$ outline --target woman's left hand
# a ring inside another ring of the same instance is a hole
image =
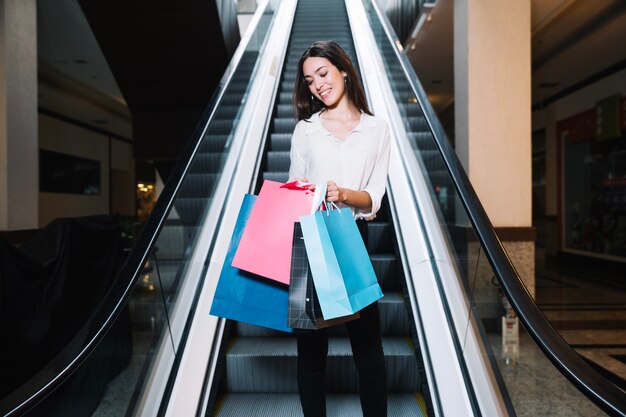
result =
[[[372,200],[368,192],[364,191],[359,191],[337,186],[334,180],[329,180],[327,184],[326,201],[331,202],[338,202],[355,208],[361,210],[367,211],[371,210],[372,204]]]
[[[342,194],[342,188],[338,187],[334,180],[330,180],[327,182],[327,186],[326,199],[329,202],[344,202],[340,200],[341,192]]]

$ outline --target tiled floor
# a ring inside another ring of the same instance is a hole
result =
[[[536,264],[537,303],[564,339],[580,354],[587,359],[622,389],[626,389],[626,364],[618,357],[626,355],[626,273],[621,284],[620,277],[603,275],[593,270],[587,271],[580,269],[573,270],[566,265],[561,265],[555,262],[547,263],[539,259]]]
[[[588,417],[605,416],[605,414],[585,397],[552,365],[527,334],[521,333],[518,353],[515,355],[505,354],[501,346],[499,335],[492,338],[492,346],[504,381],[517,417]]]
[[[536,300],[544,313],[568,343],[604,375],[621,388],[626,390],[626,275],[623,286],[619,284],[619,277],[606,277],[594,271],[573,270],[567,266],[554,263],[546,263],[541,259],[536,262]],[[606,415],[572,386],[549,362],[526,333],[521,331],[517,354],[508,354],[503,351],[500,335],[491,337],[492,346],[514,407],[518,416],[602,416]]]

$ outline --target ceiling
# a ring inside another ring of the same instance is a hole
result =
[[[39,93],[39,107],[45,110],[66,116],[96,128],[108,131],[127,138],[131,137],[131,117],[125,101],[97,42],[86,20],[77,0],[57,0],[53,1],[38,0],[37,7]]]
[[[131,116],[126,102],[77,0],[38,0],[38,24],[40,95],[39,107],[71,117],[83,123],[130,138],[132,134]],[[612,66],[623,62],[626,58],[626,2],[622,0],[532,0],[531,18],[532,48],[532,103],[536,107]],[[405,42],[405,50],[420,79],[436,111],[441,113],[454,103],[453,32],[453,0],[438,0],[427,5],[413,32],[418,34]]]
[[[532,84],[532,102],[534,107],[538,107],[602,72],[623,62],[626,58],[626,1],[620,0],[531,0]],[[445,111],[454,101],[453,12],[453,0],[439,0],[429,4],[413,32],[405,44],[405,50],[437,113]]]
[[[201,0],[134,0],[130,2],[123,0],[37,0],[39,106],[45,114],[56,114],[94,128],[135,141],[135,155],[146,159],[175,158],[196,125],[228,63],[228,58],[215,1]]]

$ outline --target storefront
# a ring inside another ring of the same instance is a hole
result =
[[[557,121],[556,130],[560,160],[558,178],[560,194],[559,211],[560,247],[563,252],[567,252],[626,262],[626,97],[616,94],[598,101],[594,107]]]

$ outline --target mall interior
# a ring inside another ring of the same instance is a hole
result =
[[[391,154],[386,196],[376,218],[367,224],[369,259],[384,295],[378,302],[386,365],[389,416],[626,416],[626,31],[626,2],[620,0],[225,0],[0,0],[0,320],[2,333],[0,414],[4,416],[302,416],[297,383],[296,330],[285,321],[294,291],[289,287],[231,265],[249,213],[246,194],[259,195],[263,183],[288,181],[291,135],[296,123],[292,101],[297,62],[307,46],[318,40],[338,41],[355,63],[372,112],[389,123]],[[358,377],[345,325],[330,326],[325,388],[328,416],[362,416]],[[277,314],[285,322],[267,324]]]

